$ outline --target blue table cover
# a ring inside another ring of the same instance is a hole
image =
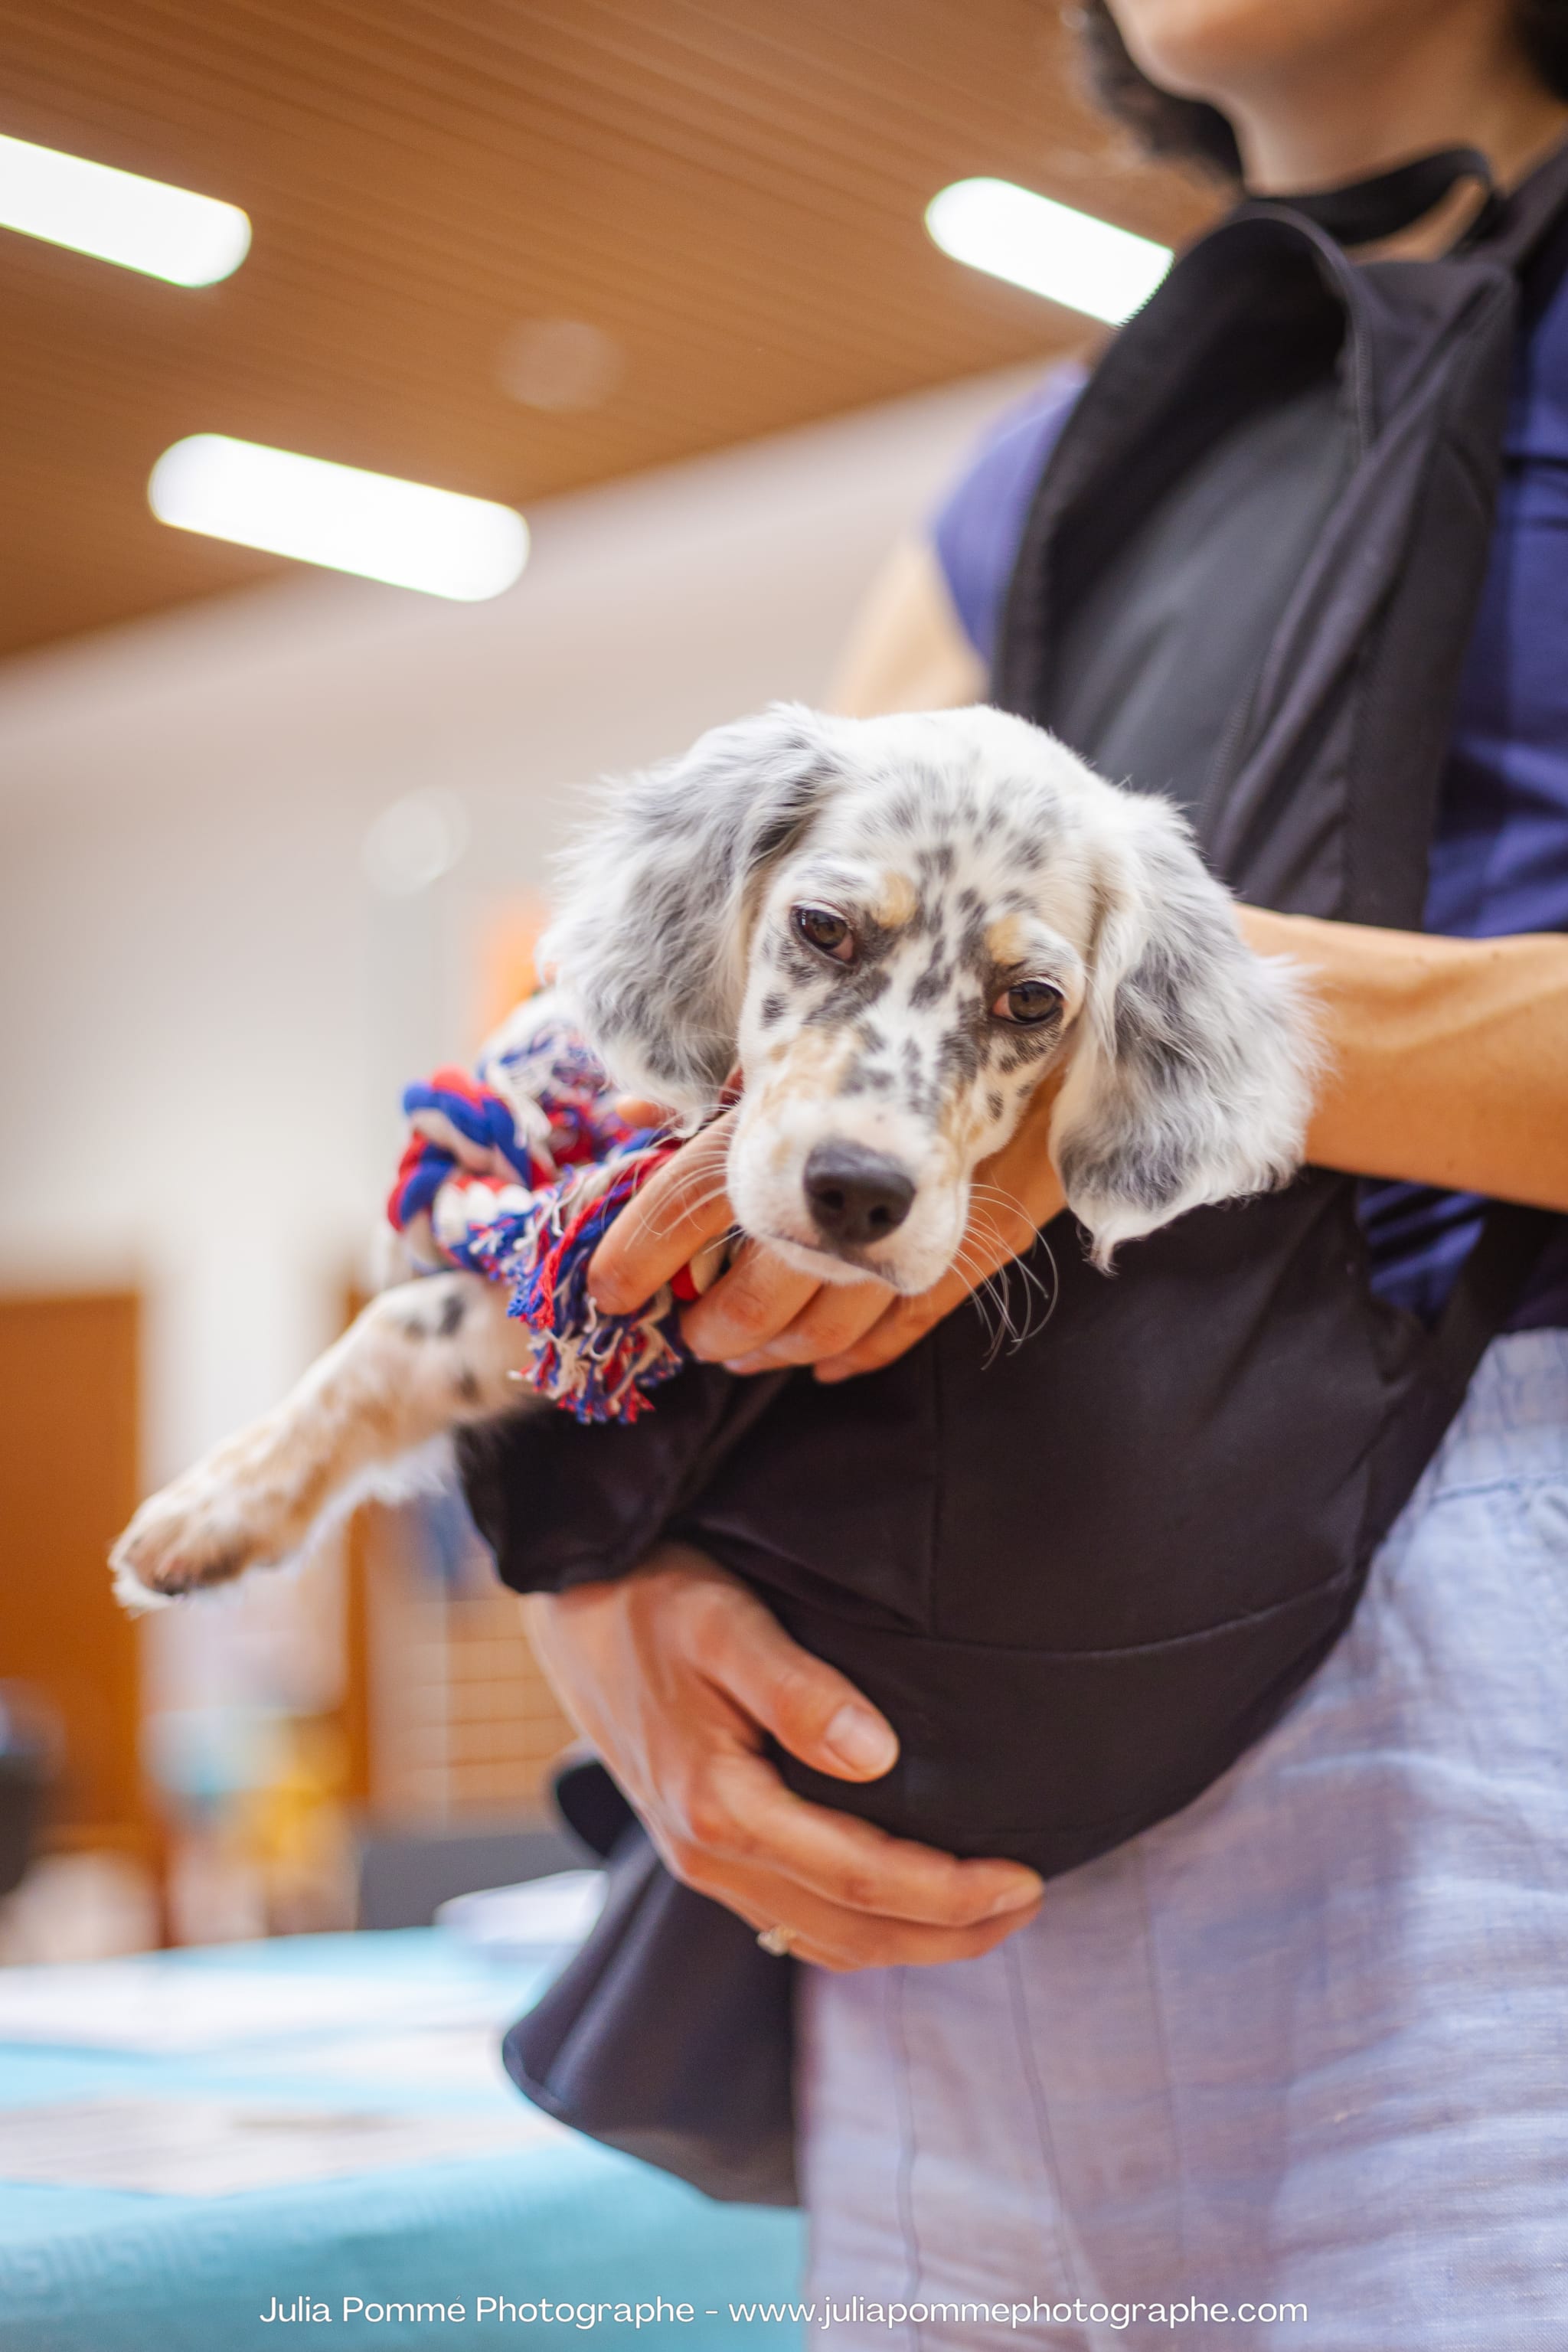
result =
[[[471,2157],[205,2199],[0,2180],[0,2352],[251,2352],[251,2347],[515,2344],[679,2346],[691,2352],[747,2342],[795,2352],[801,2330],[791,2319],[746,2318],[730,2306],[789,2301],[796,2293],[801,2254],[799,2220],[788,2211],[715,2204],[667,2175],[575,2137]],[[0,2104],[21,2107],[61,2100],[275,2095],[297,2107],[495,2110],[516,2096],[506,2090],[358,2079],[311,2072],[309,2051],[297,2041],[179,2057],[0,2043]],[[177,2000],[181,1970],[229,1966],[447,1980],[498,1969],[436,1929],[301,1938],[160,1956]],[[475,2319],[481,2295],[528,2307],[546,2303],[691,2305],[692,2316],[645,2322]],[[342,2317],[344,2296],[373,2305],[462,2303],[465,2319]],[[550,1971],[514,1964],[501,1990],[523,2011]],[[278,2305],[326,2304],[331,2318],[304,2325],[261,2318]]]

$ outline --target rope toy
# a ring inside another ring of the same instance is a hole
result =
[[[581,1037],[540,999],[521,1006],[481,1053],[475,1074],[447,1066],[405,1091],[402,1105],[413,1129],[386,1209],[420,1273],[460,1266],[511,1286],[509,1309],[533,1335],[532,1361],[519,1377],[582,1422],[634,1421],[651,1404],[651,1393],[689,1360],[677,1328],[679,1306],[699,1294],[690,1268],[685,1268],[635,1316],[600,1311],[587,1289],[587,1265],[599,1241],[633,1193],[680,1148],[664,1130],[631,1129],[617,1116],[609,1076]]]

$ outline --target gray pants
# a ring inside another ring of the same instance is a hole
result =
[[[1274,1731],[1185,1812],[1050,1886],[1039,1919],[984,1959],[935,1969],[805,1975],[802,2084],[815,2296],[947,2309],[902,2320],[834,2318],[815,2341],[895,2352],[979,2346],[1264,2347],[1286,2352],[1562,2352],[1568,2340],[1568,1332],[1532,1332],[1495,1343],[1440,1454],[1380,1555],[1352,1630]],[[1197,2306],[1175,2324],[1131,2306]],[[973,2306],[1026,2305],[1028,2315],[1000,2320]]]

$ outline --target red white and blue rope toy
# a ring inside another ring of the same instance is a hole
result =
[[[617,1116],[612,1082],[584,1040],[541,998],[521,1005],[483,1049],[474,1074],[447,1066],[403,1096],[412,1131],[386,1210],[420,1272],[461,1266],[510,1286],[510,1309],[534,1335],[533,1360],[521,1377],[526,1384],[585,1422],[633,1421],[650,1405],[651,1393],[689,1360],[677,1328],[679,1304],[698,1294],[688,1267],[634,1316],[604,1314],[588,1293],[585,1270],[597,1243],[638,1187],[680,1147],[665,1130],[633,1129]]]

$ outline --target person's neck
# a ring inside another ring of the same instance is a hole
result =
[[[1568,131],[1568,105],[1546,89],[1515,56],[1416,53],[1401,47],[1384,56],[1294,60],[1288,79],[1228,96],[1223,103],[1237,130],[1248,188],[1260,194],[1326,187],[1370,177],[1422,152],[1450,145],[1475,146],[1488,156],[1499,185],[1512,185]]]

